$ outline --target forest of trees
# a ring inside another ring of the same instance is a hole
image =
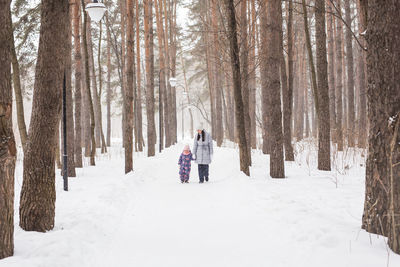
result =
[[[294,160],[294,144],[312,139],[318,151],[318,171],[332,171],[332,156],[354,149],[361,149],[366,160],[366,187],[362,228],[371,233],[387,236],[389,247],[400,255],[400,2],[395,0],[205,0],[193,1],[171,0],[104,0],[107,11],[100,22],[92,22],[83,7],[91,1],[83,0],[30,1],[24,0],[0,0],[0,124],[0,259],[13,255],[14,175],[18,143],[23,151],[23,182],[19,205],[20,227],[27,231],[45,232],[53,229],[55,213],[55,170],[62,167],[61,154],[68,154],[68,177],[75,177],[75,168],[82,168],[87,158],[94,167],[97,153],[107,153],[114,127],[111,118],[120,117],[125,160],[125,174],[134,171],[133,152],[147,150],[147,157],[156,156],[157,144],[163,149],[178,143],[179,90],[169,82],[171,77],[181,76],[193,132],[194,111],[205,122],[218,147],[229,141],[239,144],[240,170],[250,177],[252,148],[270,155],[269,175],[273,178],[285,178],[285,162]],[[66,83],[67,151],[62,150],[60,133],[63,79]],[[189,10],[187,32],[179,26],[178,8],[182,4]],[[32,111],[24,114],[24,101],[32,101]],[[30,124],[26,125],[25,119],[29,115]],[[156,130],[158,119],[161,131]],[[17,127],[13,130],[13,117]]]

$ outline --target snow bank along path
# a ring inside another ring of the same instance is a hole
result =
[[[239,172],[238,152],[232,148],[216,148],[213,162],[210,168],[210,183],[198,184],[197,165],[193,164],[190,184],[179,184],[177,161],[183,145],[179,144],[152,158],[147,158],[142,154],[135,154],[134,173],[123,175],[123,150],[115,147],[110,154],[97,158],[97,167],[86,167],[78,171],[78,178],[70,178],[70,192],[62,192],[62,177],[57,177],[56,225],[54,230],[47,233],[24,232],[18,226],[18,204],[22,173],[21,166],[17,169],[15,256],[1,261],[0,266],[56,267],[61,266],[131,266],[142,267],[153,266],[168,267],[193,266],[222,267],[291,266],[295,267],[328,266],[342,267],[347,266],[372,267],[387,266],[389,254],[389,266],[400,266],[400,257],[388,251],[383,238],[369,235],[360,229],[364,191],[363,169],[359,168],[345,176],[340,176],[337,189],[329,172],[312,172],[311,177],[306,169],[294,163],[286,163],[286,179],[281,180],[271,179],[268,175],[268,157],[257,152],[253,153],[252,177],[248,178]]]

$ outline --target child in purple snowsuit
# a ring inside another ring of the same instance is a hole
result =
[[[180,174],[180,179],[182,183],[188,183],[189,181],[190,174],[191,168],[191,161],[194,160],[193,157],[192,153],[191,153],[189,145],[185,145],[184,149],[180,156],[178,164],[180,165],[179,176]]]

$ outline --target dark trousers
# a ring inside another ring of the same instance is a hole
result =
[[[199,178],[200,182],[204,182],[204,178],[207,182],[208,181],[209,175],[209,165],[205,164],[198,164],[198,166]]]

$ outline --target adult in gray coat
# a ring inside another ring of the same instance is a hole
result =
[[[207,183],[209,180],[209,165],[212,161],[213,153],[213,144],[212,139],[210,134],[205,131],[201,125],[197,128],[197,133],[195,136],[193,148],[193,155],[195,155],[195,161],[198,165],[199,179],[199,183],[203,183],[205,179]]]

